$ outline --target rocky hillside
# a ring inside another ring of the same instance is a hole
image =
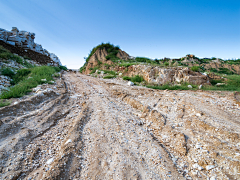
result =
[[[11,52],[19,55],[23,57],[27,57],[31,59],[36,61],[41,64],[47,64],[56,65],[54,66],[62,65],[59,58],[54,54],[47,51],[47,50],[41,47],[43,46],[34,42],[35,37],[35,33],[33,33],[25,31],[19,31],[17,27],[13,27],[11,31],[10,31],[0,28],[0,45]]]
[[[134,58],[130,56],[125,52],[118,48],[113,45],[107,44],[101,44],[93,49],[88,58],[85,64],[80,71],[85,74],[89,74],[96,73],[96,70],[107,70],[113,71],[122,76],[139,76],[143,77],[144,81],[151,84],[162,85],[168,83],[178,84],[182,82],[185,82],[199,85],[204,84],[210,84],[209,79],[207,75],[202,73],[193,71],[187,67],[171,67],[161,66],[161,64],[149,59],[145,58]],[[100,74],[100,71],[97,72]]]

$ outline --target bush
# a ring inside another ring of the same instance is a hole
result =
[[[169,66],[169,62],[164,62],[164,66],[166,67]]]
[[[131,78],[132,83],[133,82],[139,82],[139,83],[145,80],[142,78],[144,77],[137,75]]]
[[[199,66],[194,66],[190,68],[192,69],[191,70],[195,72],[198,72],[199,70]]]
[[[2,75],[10,77],[12,79],[13,78],[15,74],[12,70],[11,68],[5,68],[1,70],[1,73]]]
[[[104,77],[102,78],[104,79],[111,79],[117,77],[114,75],[108,75]]]
[[[123,80],[126,80],[131,81],[131,77],[125,76],[123,76]]]
[[[104,70],[101,71],[104,71],[104,74],[109,74],[114,75],[118,74],[114,71]]]
[[[19,69],[15,75],[14,74],[13,81],[12,80],[11,84],[14,85],[23,80],[31,73],[31,70],[29,69],[20,69],[20,71]]]
[[[66,71],[68,70],[66,66],[59,66],[60,69]]]

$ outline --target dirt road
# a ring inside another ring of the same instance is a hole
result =
[[[105,80],[74,73],[64,73],[55,85],[42,86],[40,90],[36,93],[18,100],[11,106],[0,108],[0,179],[36,179],[115,179],[203,179],[240,179],[240,109],[237,101],[238,95],[231,92],[174,91],[159,91],[137,86],[127,86],[127,82],[120,80]]]

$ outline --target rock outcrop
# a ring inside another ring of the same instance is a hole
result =
[[[51,60],[60,65],[61,65],[60,59],[54,54],[49,52],[41,46],[41,45],[34,42],[35,37],[35,33],[33,33],[25,31],[19,31],[18,28],[14,27],[13,27],[11,31],[8,31],[4,29],[0,28],[0,40],[11,45],[22,48],[25,50],[29,50],[34,51],[38,53],[42,54],[51,58]]]
[[[168,83],[176,83],[185,82],[193,84],[210,84],[208,76],[204,75],[199,72],[194,72],[189,69],[190,68],[184,67],[186,68],[181,67],[169,68],[164,68],[156,66],[156,67],[145,65],[133,65],[128,68],[127,76],[133,76],[138,75],[143,76],[144,80],[148,82],[153,84],[162,85]]]

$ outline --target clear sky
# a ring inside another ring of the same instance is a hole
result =
[[[60,59],[63,65],[67,65],[68,68],[78,68],[84,64],[84,59],[93,47],[103,42],[109,42],[117,45],[132,56],[140,56],[152,58],[175,57],[182,57],[190,53],[200,57],[217,57],[225,59],[232,58],[240,58],[240,0],[134,0],[28,0],[0,0],[0,27],[9,30],[13,27],[36,33],[35,42],[41,44],[47,50],[56,54]]]

